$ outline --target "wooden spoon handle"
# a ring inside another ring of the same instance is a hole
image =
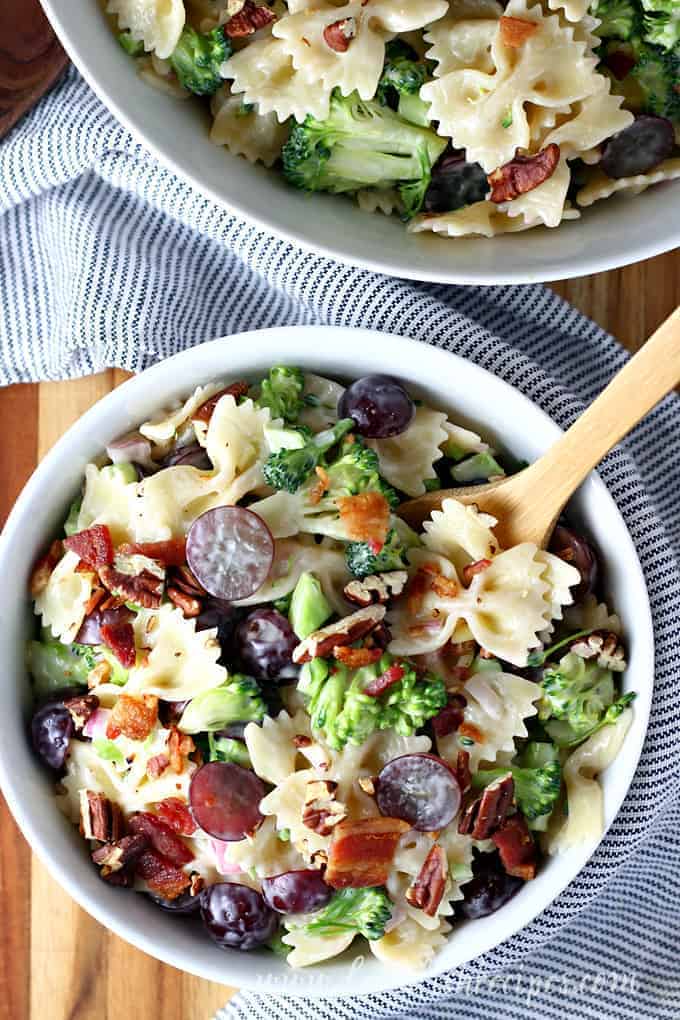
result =
[[[68,58],[58,41],[37,0],[0,0],[0,138],[7,133],[20,117],[29,110],[57,79],[68,64]]]
[[[555,508],[561,509],[579,485],[610,450],[665,396],[680,382],[680,306],[661,325],[564,435],[552,446],[550,450],[523,473],[526,482]]]

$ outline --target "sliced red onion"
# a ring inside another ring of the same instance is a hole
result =
[[[106,737],[106,731],[109,718],[111,713],[109,709],[102,708],[98,708],[92,714],[83,727],[83,735],[91,739],[102,739]]]
[[[158,468],[158,464],[154,462],[151,456],[151,442],[139,433],[135,431],[127,434],[110,443],[106,449],[107,455],[112,463],[130,462],[140,466],[145,472],[155,472]]]
[[[210,841],[215,857],[217,871],[223,875],[235,874],[240,873],[241,869],[239,864],[229,860],[229,851],[230,843],[211,837]]]

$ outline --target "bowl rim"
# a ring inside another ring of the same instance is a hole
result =
[[[128,398],[149,389],[154,380],[168,377],[178,367],[198,358],[200,366],[192,369],[190,382],[180,388],[184,391],[207,380],[207,367],[214,352],[224,352],[227,366],[234,341],[262,343],[264,351],[281,343],[281,333],[305,337],[311,363],[314,359],[313,337],[320,332],[333,338],[332,352],[343,351],[338,360],[346,361],[351,344],[369,348],[376,343],[400,346],[405,351],[428,350],[428,356],[445,360],[449,368],[455,361],[469,366],[486,382],[493,381],[498,389],[509,391],[529,408],[536,422],[541,422],[541,437],[547,445],[563,432],[553,419],[519,389],[474,362],[448,350],[416,340],[370,329],[311,325],[267,328],[218,338],[162,360],[129,379],[100,399],[62,435],[36,468],[20,494],[0,535],[0,570],[8,550],[57,463],[63,460],[74,440],[79,441],[97,421],[103,410],[111,407],[122,418]],[[443,950],[424,974],[408,972],[404,981],[398,969],[383,965],[367,994],[405,987],[454,970],[496,948],[525,927],[556,900],[570,882],[575,881],[599,847],[628,794],[639,761],[649,721],[654,677],[654,642],[652,616],[644,575],[633,541],[618,506],[601,478],[594,472],[587,481],[618,516],[629,546],[622,550],[621,561],[626,563],[645,599],[635,624],[635,635],[651,677],[647,696],[636,699],[637,742],[633,742],[631,730],[626,737],[626,782],[606,806],[611,813],[601,840],[579,849],[577,866],[564,867],[558,879],[554,877],[538,908],[526,900],[521,911],[513,899],[515,919],[502,930],[499,937],[490,939],[455,965],[443,963]],[[10,809],[25,838],[55,880],[87,912],[107,929],[155,958],[198,977],[261,992],[281,992],[308,997],[340,997],[344,995],[314,982],[300,988],[283,986],[279,978],[250,980],[246,974],[233,975],[238,969],[238,953],[233,967],[225,960],[226,975],[192,961],[191,956],[118,917],[115,911],[83,889],[78,880],[81,868],[69,869],[54,859],[32,811],[15,797],[10,755],[0,743],[0,786]],[[306,972],[318,972],[323,963]],[[254,358],[262,355],[262,349],[254,351]]]
[[[272,223],[234,196],[228,200],[194,174],[181,157],[173,156],[157,143],[141,125],[134,107],[121,104],[112,89],[105,84],[97,70],[95,53],[90,54],[68,28],[65,20],[68,16],[57,0],[40,0],[54,30],[73,63],[99,99],[140,144],[144,146],[163,165],[189,186],[229,213],[235,214],[259,229],[307,252],[329,258],[348,266],[394,277],[445,284],[493,286],[511,284],[528,284],[567,280],[625,267],[673,250],[680,241],[680,236],[669,244],[651,236],[644,242],[638,240],[636,249],[614,250],[607,256],[591,257],[586,250],[574,258],[570,267],[563,267],[556,276],[538,267],[498,272],[490,280],[488,271],[475,272],[475,267],[451,273],[443,269],[425,268],[391,259],[386,261],[348,253],[344,247],[330,238],[322,242],[302,237],[281,225]]]

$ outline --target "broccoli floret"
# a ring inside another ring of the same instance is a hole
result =
[[[447,696],[443,682],[440,678],[428,675],[419,680],[413,665],[384,653],[378,662],[352,671],[341,663],[317,659],[304,666],[299,683],[299,689],[307,699],[312,728],[321,731],[328,745],[339,750],[348,743],[360,745],[376,730],[392,729],[400,735],[410,736],[446,704]],[[392,667],[402,669],[402,676],[380,695],[374,696],[363,693],[368,684]]]
[[[374,543],[363,541],[352,541],[347,544],[345,554],[348,568],[353,575],[360,578],[371,574],[387,571],[403,569],[407,564],[405,556],[405,548],[395,528],[389,530],[384,544],[380,547]]]
[[[260,721],[266,713],[266,707],[257,683],[253,678],[240,674],[233,674],[220,686],[203,692],[192,699],[184,710],[179,723],[179,729],[186,733],[196,733],[220,730],[234,722]]]
[[[231,54],[231,45],[222,28],[216,28],[202,35],[189,26],[185,26],[176,47],[170,56],[169,61],[181,85],[186,89],[198,95],[212,95],[220,86],[223,80],[220,73],[220,67]]]
[[[637,62],[631,72],[643,95],[643,107],[646,111],[675,120],[680,119],[680,94],[677,90],[677,85],[680,78],[680,52],[668,52],[657,47],[640,44],[636,48]]]
[[[568,635],[547,648],[531,651],[528,656],[527,661],[527,666],[534,668],[540,667],[560,649],[580,638],[591,634],[593,629],[586,629]]]
[[[300,576],[292,595],[289,614],[290,623],[297,637],[302,640],[319,628],[331,617],[333,611],[324,594],[319,580],[310,572],[303,572]]]
[[[384,495],[391,509],[396,509],[401,501],[396,492],[379,474],[379,462],[377,453],[365,444],[360,437],[353,435],[344,439],[340,447],[338,457],[326,466],[329,484],[327,498],[334,500],[342,496],[349,496],[368,491],[378,491]]]
[[[511,772],[514,783],[514,794],[518,807],[529,822],[551,813],[559,796],[561,787],[561,767],[559,761],[552,761],[542,766],[534,768],[525,768],[513,765],[508,769],[479,770],[472,778],[474,789],[483,789],[492,782]]]
[[[646,41],[670,51],[676,49],[680,44],[680,6],[676,0],[641,0],[642,6],[645,13],[643,20],[643,36]]]
[[[209,761],[219,761],[232,762],[247,768],[252,767],[247,747],[244,741],[224,736],[214,732],[208,732]]]
[[[476,453],[454,465],[451,469],[451,473],[454,483],[461,485],[466,485],[475,482],[485,482],[494,477],[505,477],[505,471],[490,452]]]
[[[573,653],[569,653],[562,658],[557,666],[546,670],[541,683],[541,697],[538,707],[538,718],[544,725],[545,731],[559,747],[570,747],[582,742],[605,725],[614,722],[635,698],[635,694],[628,694],[615,700],[617,694],[612,671],[600,668],[594,660],[586,660]]]
[[[63,531],[67,537],[77,533],[79,529],[78,524],[78,520],[82,504],[82,493],[73,501],[69,509],[68,515],[64,523]]]
[[[42,642],[30,641],[28,647],[28,668],[33,677],[36,696],[40,698],[70,687],[87,685],[87,676],[97,663],[94,649],[88,646],[74,644],[65,645],[57,641]]]
[[[132,57],[138,57],[144,55],[144,44],[140,41],[135,40],[129,31],[123,31],[118,34],[117,38],[120,45],[127,54]]]
[[[269,456],[263,467],[264,479],[274,488],[294,494],[307,480],[317,467],[321,464],[325,454],[348,432],[354,427],[353,419],[342,419],[330,429],[313,436],[300,448],[292,449],[281,449]]]
[[[261,383],[258,404],[263,407],[269,407],[273,420],[280,419],[289,424],[295,424],[301,411],[305,406],[303,394],[305,380],[303,371],[296,367],[279,365],[271,368],[267,376]]]
[[[382,106],[377,100],[362,101],[356,92],[345,98],[336,90],[332,96],[328,118],[322,122],[309,115],[303,124],[295,124],[282,153],[284,175],[290,184],[307,191],[351,192],[367,187],[396,187],[399,191],[406,218],[410,218],[418,212],[429,183],[431,168],[447,144],[433,131],[407,122],[387,106]]]
[[[383,104],[387,104],[389,100],[389,90],[393,89],[399,94],[418,94],[427,77],[427,70],[424,62],[420,61],[415,50],[402,40],[396,39],[387,44],[384,68],[378,87],[376,95]]]
[[[640,18],[639,13],[634,3],[629,0],[596,0],[591,5],[591,13],[602,22],[596,29],[597,34],[604,38],[616,38],[624,40],[630,39],[639,24]]]
[[[335,892],[326,907],[314,914],[304,926],[304,931],[313,936],[332,936],[343,932],[354,931],[369,940],[376,940],[382,938],[386,926],[392,915],[392,903],[383,887],[369,887],[365,888],[346,888]],[[292,922],[286,925],[292,929],[296,927]]]

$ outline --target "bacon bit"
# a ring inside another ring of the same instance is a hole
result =
[[[432,719],[432,727],[436,737],[444,737],[458,730],[464,720],[464,710],[467,705],[466,699],[461,694],[454,694],[449,696],[448,702]]]
[[[245,382],[240,381],[234,383],[220,391],[210,398],[199,407],[194,414],[192,420],[209,423],[216,406],[220,399],[224,396],[229,395],[233,396],[236,401],[241,397],[247,395],[250,386]]]
[[[168,900],[174,900],[191,885],[191,879],[189,875],[177,868],[166,858],[155,850],[145,850],[137,860],[135,871],[137,875],[146,882],[150,890]]]
[[[184,617],[188,619],[194,618],[200,615],[202,608],[201,602],[196,598],[185,593],[174,587],[168,587],[166,591],[168,598],[174,605],[180,609]]]
[[[472,780],[469,762],[470,756],[468,750],[458,750],[456,765],[454,770],[461,792],[463,796],[468,793],[471,788]]]
[[[106,588],[118,598],[137,604],[147,609],[158,608],[161,603],[163,591],[163,578],[144,568],[138,575],[128,574],[118,570],[114,566],[105,565],[98,570],[100,579]]]
[[[268,7],[257,5],[251,0],[247,0],[240,11],[232,16],[225,24],[223,29],[225,34],[228,38],[242,38],[252,34],[276,20],[276,16]]]
[[[311,746],[312,742],[312,738],[303,734],[298,734],[293,737],[293,743],[296,748],[305,748]]]
[[[434,845],[428,854],[415,881],[406,892],[406,899],[412,906],[422,909],[427,916],[434,917],[444,894],[448,869],[446,854],[440,845]]]
[[[158,779],[166,770],[170,763],[168,756],[165,754],[161,753],[154,756],[148,760],[146,770],[147,776],[152,779]]]
[[[156,804],[156,812],[159,818],[167,824],[172,829],[181,835],[190,836],[196,831],[197,827],[187,803],[179,797],[168,797]]]
[[[535,877],[537,864],[536,845],[523,815],[518,813],[504,820],[500,827],[491,837],[499,852],[502,864],[508,874],[528,881]]]
[[[551,177],[555,170],[560,158],[560,149],[557,144],[552,143],[533,156],[517,156],[509,162],[493,171],[487,178],[491,188],[490,201],[497,203],[512,201],[519,196],[532,190]]]
[[[370,539],[366,542],[371,552],[375,555],[379,555],[384,547],[384,542],[374,539]]]
[[[122,833],[122,813],[119,806],[114,802],[110,801],[104,794],[87,790],[80,790],[80,831],[85,839],[94,839],[104,842],[117,840]]]
[[[180,774],[184,771],[185,761],[192,752],[195,751],[195,744],[193,740],[189,735],[181,733],[176,726],[172,726],[171,731],[167,739],[167,744],[171,767],[176,774]]]
[[[385,817],[376,817],[355,821],[343,821],[335,828],[329,850],[328,863],[324,879],[333,889],[360,888],[385,884],[389,875],[397,845],[401,835],[411,828],[409,824],[401,819]]]
[[[347,529],[348,538],[360,541],[376,540],[384,544],[389,529],[390,515],[390,509],[387,500],[381,493],[369,491],[352,496],[341,497],[336,501],[341,518]]]
[[[459,727],[458,733],[462,736],[471,739],[476,743],[483,743],[485,738],[484,733],[474,724],[465,720]]]
[[[377,697],[390,687],[401,680],[407,672],[401,663],[394,663],[379,676],[369,682],[364,689],[363,693],[372,697]]]
[[[538,23],[518,18],[503,15],[500,19],[500,37],[503,44],[511,48],[518,48],[538,30]]]
[[[141,555],[159,562],[164,566],[183,566],[186,561],[186,539],[182,538],[155,542],[137,543],[126,543],[119,548],[118,552],[124,555]]]
[[[35,598],[43,592],[47,586],[52,572],[63,555],[63,547],[61,541],[55,540],[51,545],[47,554],[39,559],[36,563],[30,578],[29,587],[32,597]]]
[[[136,657],[135,640],[134,630],[131,623],[127,622],[111,626],[106,624],[101,627],[101,636],[103,641],[112,651],[121,664],[127,668],[135,666]]]
[[[473,577],[488,568],[491,564],[491,560],[487,559],[482,559],[469,564],[468,564],[463,567],[462,574],[463,580],[466,585],[470,584]]]
[[[153,849],[164,856],[172,865],[181,866],[194,859],[194,854],[183,840],[172,827],[159,817],[148,812],[137,812],[128,817],[128,830],[134,834],[142,834],[147,838]]]
[[[352,40],[356,34],[356,23],[354,17],[348,17],[337,21],[325,27],[323,33],[324,40],[330,49],[338,53],[346,52]]]
[[[353,648],[346,646],[335,646],[333,650],[334,657],[345,665],[350,669],[358,669],[371,664],[379,660],[384,652],[379,648]]]
[[[132,740],[140,741],[146,739],[154,727],[158,717],[158,698],[152,695],[144,695],[140,698],[125,694],[121,694],[113,707],[107,723],[106,736],[111,740],[122,734]]]
[[[330,478],[326,470],[320,466],[316,466],[315,471],[318,478],[317,482],[311,487],[308,498],[311,505],[318,505],[323,497],[330,487]]]
[[[95,525],[87,529],[65,538],[63,544],[66,549],[77,554],[87,566],[94,569],[111,564],[114,558],[114,550],[109,528],[105,525]]]
[[[447,578],[440,574],[434,574],[430,580],[430,587],[440,598],[455,598],[459,593],[459,586],[456,580],[452,578]],[[425,570],[429,573],[427,566]]]
[[[461,816],[458,827],[458,833],[465,835],[471,835],[474,840],[485,840],[498,830],[506,818],[512,806],[514,794],[514,783],[511,772],[488,785],[479,797],[470,804]]]

